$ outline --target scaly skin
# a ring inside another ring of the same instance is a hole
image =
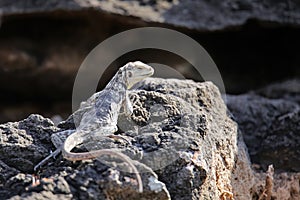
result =
[[[80,144],[93,140],[93,137],[111,137],[113,133],[117,131],[117,120],[121,107],[124,106],[125,113],[129,116],[132,112],[132,107],[127,94],[127,90],[131,88],[136,83],[152,75],[154,71],[153,68],[139,61],[131,62],[120,68],[116,74],[102,91],[95,94],[86,101],[94,102],[94,106],[87,105],[83,103],[80,108],[87,110],[83,115],[79,124],[76,130],[69,130],[60,132],[52,135],[51,140],[58,149],[34,167],[35,170],[46,162],[50,158],[62,152],[64,158],[71,161],[84,160],[96,158],[105,155],[111,155],[120,158],[130,166],[137,175],[137,179],[139,186],[139,191],[142,192],[143,190],[142,182],[137,169],[133,164],[131,159],[124,154],[110,149],[103,149],[81,153],[76,153],[70,152],[73,148]],[[115,137],[124,138],[117,136],[113,136]]]

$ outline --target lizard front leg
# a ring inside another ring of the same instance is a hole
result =
[[[124,111],[125,115],[129,117],[133,112],[133,106],[130,100],[128,93],[128,91],[126,91],[125,95],[125,99],[123,103]]]

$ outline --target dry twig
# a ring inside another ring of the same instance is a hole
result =
[[[273,178],[274,170],[273,165],[269,165],[268,168],[266,178],[265,187],[261,195],[260,195],[258,200],[271,200],[272,193],[273,187]]]

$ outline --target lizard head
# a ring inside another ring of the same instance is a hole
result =
[[[133,86],[136,83],[142,80],[147,77],[152,76],[154,72],[154,69],[150,66],[139,61],[134,61],[136,62],[130,62],[121,68],[122,73],[125,77],[127,83],[127,87],[129,88]]]

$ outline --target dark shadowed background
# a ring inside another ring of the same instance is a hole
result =
[[[0,34],[0,122],[13,121],[25,118],[31,113],[39,113],[47,117],[53,117],[58,115],[64,118],[71,113],[71,97],[73,84],[76,73],[86,55],[103,40],[119,32],[138,27],[153,26],[166,27],[180,31],[190,36],[199,42],[208,52],[216,63],[222,75],[226,88],[227,93],[238,94],[262,87],[270,83],[299,78],[300,74],[300,27],[300,2],[295,0],[279,1],[266,0],[262,1],[246,0],[203,1],[181,0],[111,0],[93,1],[83,0],[79,1],[73,0],[42,1],[36,0],[25,1],[19,0],[0,0],[1,21]],[[116,60],[111,66],[99,84],[99,90],[105,85],[118,67],[128,61],[137,60],[160,63],[171,66],[182,72],[185,77],[199,81],[199,78],[185,60],[169,52],[150,49],[131,52]]]

